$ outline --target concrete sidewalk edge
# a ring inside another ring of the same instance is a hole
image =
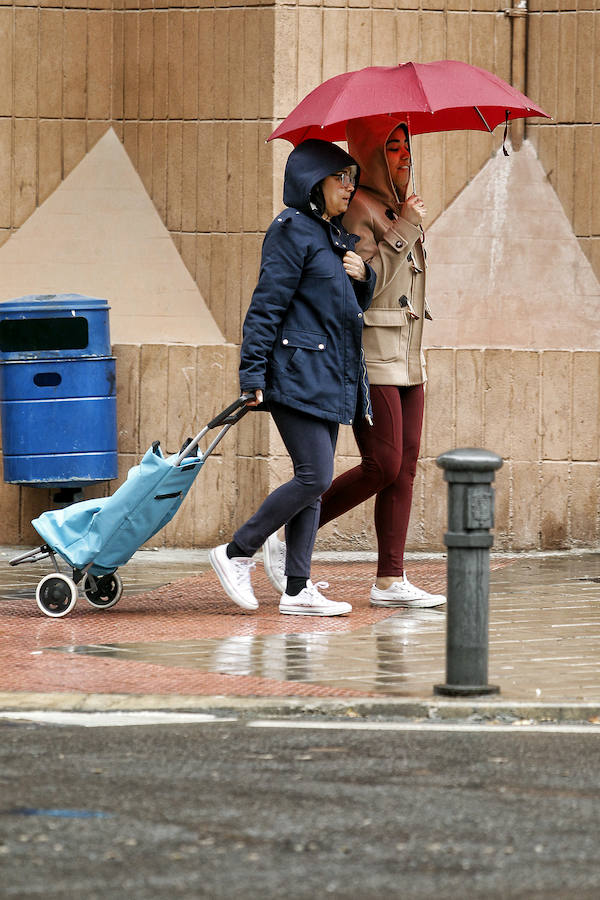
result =
[[[372,718],[422,719],[434,721],[445,720],[509,720],[539,722],[565,722],[586,721],[600,724],[600,704],[574,701],[552,702],[537,702],[496,700],[457,700],[381,698],[266,698],[214,696],[97,694],[77,693],[0,692],[0,711],[58,710],[75,712],[122,711],[182,711],[203,713],[234,712],[241,717],[255,716],[288,717],[310,716],[366,719]]]

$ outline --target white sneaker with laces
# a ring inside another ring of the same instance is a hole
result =
[[[370,595],[370,606],[389,608],[404,607],[420,608],[435,607],[446,603],[446,596],[432,594],[411,584],[404,573],[402,581],[394,582],[388,589],[380,589],[373,585]]]
[[[228,596],[240,607],[247,610],[257,610],[258,604],[251,583],[251,570],[255,567],[255,563],[251,558],[239,557],[229,558],[226,551],[227,545],[223,544],[209,551],[209,560],[223,587]]]
[[[319,588],[324,589],[329,586],[327,582],[319,582],[315,585],[309,580],[305,588],[296,596],[290,596],[284,593],[281,598],[279,608],[280,613],[291,615],[326,616],[346,615],[352,611],[351,603],[330,600],[321,594]]]
[[[263,546],[263,559],[265,572],[272,586],[281,594],[285,593],[286,585],[285,567],[286,561],[286,544],[278,539],[276,532],[268,537]]]

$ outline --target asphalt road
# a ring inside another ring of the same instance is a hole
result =
[[[318,730],[311,728],[252,727],[246,722],[89,728],[0,720],[0,896],[8,898],[216,898],[303,898],[508,898],[597,898],[600,894],[600,733],[527,733],[526,728],[509,732]]]

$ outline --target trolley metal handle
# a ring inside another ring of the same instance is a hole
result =
[[[244,393],[233,403],[211,420],[196,436],[188,445],[181,450],[175,461],[175,465],[179,465],[184,459],[192,454],[205,434],[211,429],[223,425],[221,429],[202,455],[203,460],[209,456],[231,427],[238,422],[250,411],[250,407],[246,405],[248,400],[253,399],[254,395],[250,393]]]

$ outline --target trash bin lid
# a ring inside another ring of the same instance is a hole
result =
[[[8,300],[0,301],[0,314],[32,311],[36,312],[78,309],[85,310],[110,308],[106,299],[88,297],[75,293],[61,293],[59,294],[34,294]]]

